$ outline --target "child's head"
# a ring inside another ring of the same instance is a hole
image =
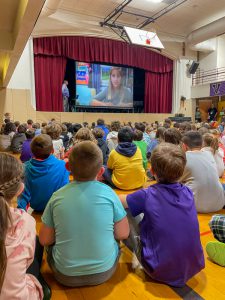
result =
[[[145,124],[141,122],[137,123],[135,123],[135,129],[142,131],[144,133],[145,132],[145,128],[146,128]]]
[[[156,136],[155,136],[160,142],[164,140],[164,134],[166,130],[166,128],[164,127],[158,127],[157,131],[156,132]]]
[[[209,147],[211,148],[213,153],[215,154],[216,152],[219,148],[219,143],[218,138],[214,136],[214,135],[210,133],[207,133],[203,135],[203,147]]]
[[[67,132],[67,126],[65,124],[61,124],[62,132],[62,133],[66,134]]]
[[[202,140],[202,135],[197,131],[190,131],[186,133],[185,133],[182,139],[182,141],[187,150],[200,150],[202,148],[203,138]]]
[[[175,145],[167,143],[160,143],[153,151],[151,157],[151,162],[152,170],[158,182],[163,183],[173,183],[177,181],[183,174],[186,163],[186,156],[184,151],[179,147]]]
[[[95,137],[91,131],[87,128],[80,128],[76,134],[75,137],[75,143],[77,143],[83,141],[91,141],[96,143],[96,141]]]
[[[174,128],[168,128],[164,133],[164,141],[167,143],[176,144],[174,145],[179,145],[181,143],[182,137],[182,136],[178,129]]]
[[[115,131],[118,132],[121,127],[121,125],[119,121],[113,121],[111,124],[111,131]]]
[[[118,142],[121,143],[127,142],[132,143],[134,134],[131,128],[127,126],[125,126],[119,130],[118,135]]]
[[[209,129],[208,129],[205,127],[200,127],[198,131],[202,136],[207,133],[209,133]]]
[[[15,121],[14,123],[16,127],[17,129],[20,124],[20,122],[19,121]]]
[[[41,127],[43,128],[47,126],[47,123],[46,122],[42,122]]]
[[[32,126],[33,122],[33,120],[29,119],[28,118],[27,123],[28,125]]]
[[[53,147],[52,140],[50,136],[46,134],[42,134],[37,136],[32,140],[31,145],[31,150],[35,158],[40,159],[47,159],[53,151]]]
[[[32,126],[32,128],[36,129],[40,129],[40,123],[33,123]]]
[[[18,131],[17,129],[18,133],[25,133],[27,129],[25,125],[24,127],[24,124],[22,124],[18,126]]]
[[[62,129],[60,125],[56,123],[54,123],[45,127],[45,133],[51,137],[53,141],[54,140],[58,140],[62,132]]]
[[[136,141],[141,141],[143,138],[143,132],[139,130],[136,129],[134,132],[133,140]]]
[[[103,162],[103,158],[101,149],[94,143],[90,141],[84,141],[79,143],[73,148],[73,149],[69,157],[69,167],[75,180],[80,181],[90,181],[94,180],[101,169]]]
[[[97,125],[100,126],[101,126],[105,125],[105,121],[102,119],[98,119],[97,121]]]
[[[94,128],[92,132],[96,139],[103,138],[104,134],[104,131],[100,128],[96,127],[97,128]]]
[[[1,272],[0,279],[0,293],[3,284],[7,263],[7,258],[5,246],[5,241],[7,232],[12,222],[9,206],[10,201],[16,196],[22,192],[23,188],[22,180],[23,174],[23,170],[22,163],[12,155],[4,153],[0,153],[0,167],[1,165],[0,174],[0,237],[1,235],[0,242],[0,268]]]
[[[34,129],[28,129],[25,133],[27,139],[29,140],[34,138],[35,134],[35,133]]]
[[[8,135],[12,132],[16,132],[16,127],[14,123],[10,122],[9,122],[5,124],[3,133],[6,135]]]

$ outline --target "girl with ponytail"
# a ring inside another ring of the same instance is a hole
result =
[[[211,152],[215,160],[218,173],[219,177],[222,177],[224,172],[223,151],[219,148],[219,141],[217,137],[210,133],[207,133],[203,135],[203,146],[202,151],[207,151]]]
[[[34,256],[36,235],[35,220],[28,214],[22,210],[10,207],[12,199],[18,196],[22,191],[24,187],[23,183],[22,183],[23,171],[22,163],[13,156],[5,153],[0,153],[0,299],[9,300],[17,299],[30,300],[39,300],[43,298],[43,294],[41,286],[37,279],[32,274],[26,274],[27,268],[32,263]]]

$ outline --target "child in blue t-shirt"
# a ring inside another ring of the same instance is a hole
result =
[[[64,161],[60,161],[52,155],[53,151],[53,146],[52,142],[51,137],[46,134],[42,134],[35,137],[32,141],[30,147],[33,154],[33,158],[28,161],[24,164],[25,172],[25,188],[23,192],[18,199],[18,208],[26,209],[30,206],[33,210],[41,212],[44,210],[47,204],[53,193],[62,187],[69,182],[69,173],[66,169]]]
[[[193,276],[204,268],[204,258],[200,240],[199,227],[193,193],[189,188],[177,182],[183,173],[186,162],[185,154],[179,146],[166,143],[161,143],[152,153],[151,159],[152,171],[158,183],[149,187],[150,188],[140,190],[130,195],[120,195],[120,198],[125,208],[129,208],[129,212],[132,216],[128,215],[131,231],[130,237],[126,243],[135,253],[147,274],[156,280],[172,286],[181,287]],[[141,213],[144,215],[143,219],[140,218]],[[137,217],[136,221],[133,217]]]
[[[125,211],[118,197],[110,187],[96,180],[96,176],[101,176],[104,171],[102,153],[99,147],[94,143],[90,141],[85,141],[77,144],[73,149],[69,157],[69,161],[67,164],[75,180],[54,193],[47,206],[42,217],[42,225],[39,236],[41,245],[49,246],[48,257],[48,262],[52,270],[57,281],[64,285],[74,287],[88,285],[96,285],[107,281],[113,274],[117,267],[119,255],[119,248],[116,240],[126,239],[129,234],[129,227]]]

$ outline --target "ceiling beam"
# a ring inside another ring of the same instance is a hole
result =
[[[7,52],[8,56],[7,55],[3,64],[3,68],[1,81],[3,87],[6,87],[10,80],[16,66],[21,56],[27,42],[32,32],[40,13],[45,2],[45,0],[20,0],[20,5],[17,14],[17,16],[15,21],[12,35],[13,51]]]

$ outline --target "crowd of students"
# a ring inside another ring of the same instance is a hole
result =
[[[217,126],[216,122],[194,124],[188,123],[174,124],[168,119],[161,123],[147,124],[143,122],[122,124],[117,121],[106,127],[104,120],[100,119],[89,127],[88,123],[78,124],[65,123],[60,125],[53,119],[48,123],[34,123],[29,119],[26,124],[11,122],[8,117],[2,127],[0,137],[0,267],[2,271],[0,279],[0,298],[6,299],[37,299],[42,299],[44,291],[46,299],[50,296],[50,290],[40,273],[44,245],[47,252],[47,260],[56,280],[66,286],[75,287],[100,284],[108,280],[116,270],[120,254],[120,240],[131,250],[139,263],[150,277],[160,282],[177,287],[182,287],[193,276],[204,268],[204,257],[201,245],[197,212],[203,213],[216,212],[225,206],[224,188],[219,179],[223,176],[225,158],[224,125]],[[217,241],[213,241],[207,244],[206,249],[210,259],[225,267],[225,215],[215,215],[210,222],[210,227]],[[29,213],[33,210],[42,214],[42,225],[37,239],[36,235],[35,221]],[[132,193],[117,195],[113,189],[117,188],[125,191],[138,190]],[[144,189],[146,182],[154,179],[156,183]],[[12,208],[12,200],[17,196],[17,208]],[[73,181],[69,182],[69,175],[73,176]],[[6,152],[18,154],[13,156]]]

